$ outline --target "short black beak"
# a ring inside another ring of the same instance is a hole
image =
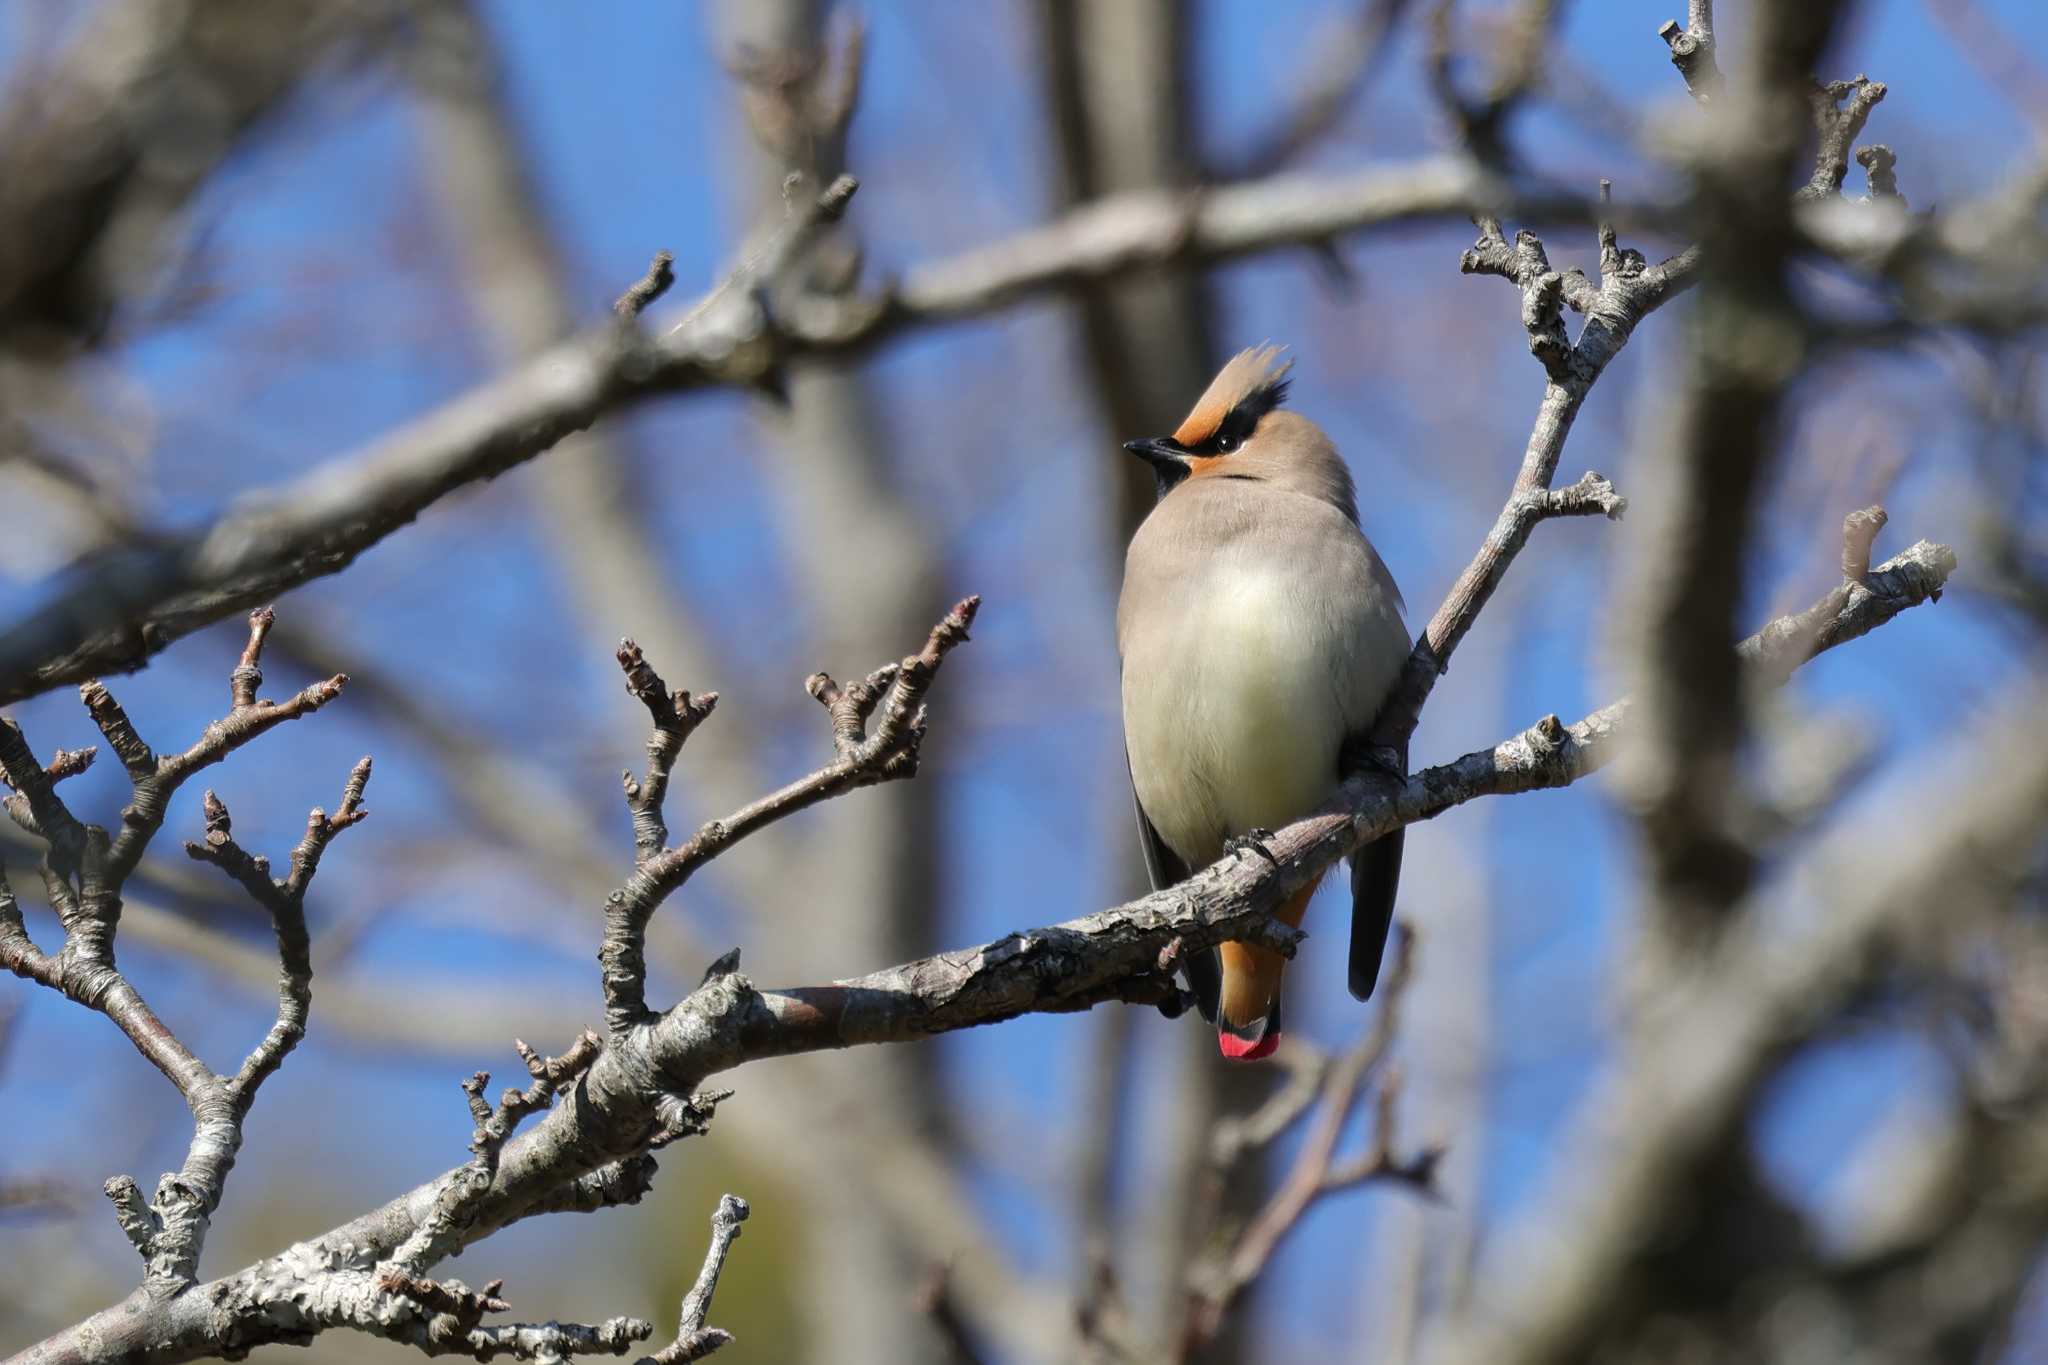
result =
[[[1157,497],[1162,498],[1189,475],[1191,470],[1186,449],[1171,437],[1136,439],[1125,443],[1124,449],[1138,456],[1151,465],[1155,476]]]
[[[1172,478],[1186,472],[1187,452],[1171,437],[1133,440],[1125,443],[1123,449],[1145,460],[1163,477]]]

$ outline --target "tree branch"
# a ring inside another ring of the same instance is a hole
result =
[[[655,728],[648,742],[648,764],[643,780],[636,781],[629,770],[623,777],[624,793],[634,822],[636,861],[643,863],[660,851],[668,839],[662,810],[672,767],[688,736],[713,712],[719,697],[714,691],[693,697],[686,689],[670,693],[658,674],[646,663],[638,645],[626,639],[620,645],[616,656],[626,676],[627,690],[647,707]]]
[[[267,860],[249,855],[232,840],[230,812],[212,791],[205,792],[205,842],[187,842],[186,851],[195,860],[213,863],[244,887],[272,918],[280,956],[279,1003],[276,1020],[265,1039],[251,1052],[227,1088],[237,1115],[246,1115],[261,1084],[303,1038],[310,1007],[312,966],[304,898],[322,854],[335,835],[365,818],[368,812],[359,804],[371,772],[371,760],[366,755],[352,771],[336,814],[331,817],[317,807],[309,815],[306,833],[293,853],[288,878],[271,879]]]
[[[1689,0],[1687,25],[1683,28],[1674,20],[1667,20],[1658,30],[1658,36],[1665,40],[1670,49],[1671,61],[1696,101],[1709,104],[1722,88],[1723,79],[1716,60],[1716,42],[1713,30],[1713,0]]]
[[[705,1325],[719,1278],[733,1242],[740,1236],[740,1226],[752,1212],[746,1201],[731,1194],[723,1194],[712,1216],[712,1236],[699,1275],[682,1301],[678,1331],[674,1341],[642,1365],[680,1365],[706,1357],[733,1340],[732,1333]]]
[[[808,679],[807,689],[829,712],[837,761],[743,807],[724,819],[707,822],[682,845],[641,854],[634,875],[607,900],[605,937],[599,955],[603,968],[607,1018],[614,1038],[653,1017],[645,1003],[645,928],[659,905],[699,868],[751,833],[819,803],[866,786],[915,776],[927,722],[923,699],[947,653],[966,641],[980,598],[969,596],[935,626],[921,652],[877,670],[862,682],[843,687],[822,671]],[[662,683],[649,671],[646,687],[658,693]],[[657,714],[657,737],[649,746],[666,743]],[[865,726],[878,715],[872,737]],[[650,775],[660,760],[650,757]]]
[[[762,301],[785,252],[751,259],[675,324],[658,324],[652,337],[622,337],[615,320],[593,327],[357,453],[339,458],[289,487],[261,496],[192,535],[102,558],[32,617],[0,634],[0,705],[93,676],[131,671],[192,630],[347,566],[354,558],[451,492],[531,459],[603,414],[655,395],[719,385],[757,386],[790,358],[854,355],[898,334],[998,309],[1022,298],[1182,261],[1211,264],[1292,245],[1323,242],[1371,228],[1475,213],[1590,224],[1604,213],[1589,197],[1538,184],[1504,184],[1462,158],[1444,156],[1335,176],[1288,175],[1203,191],[1145,190],[1115,195],[1013,236],[911,269],[882,294],[790,299],[772,316]],[[1951,225],[1980,218],[1976,204],[1926,223],[1861,224],[1824,212],[1800,218],[1809,241],[1833,254],[1879,269],[1908,257],[1974,259],[1981,234]],[[844,208],[844,191],[824,194],[786,230],[792,242]],[[1682,228],[1686,218],[1665,206],[1613,207],[1615,222]]]
[[[1585,217],[1583,199],[1540,190],[1518,195],[1459,158],[1444,157],[1332,177],[1282,176],[1190,196],[1181,190],[1144,190],[1115,195],[1008,238],[912,269],[879,296],[781,298],[782,312],[770,312],[779,273],[814,230],[845,210],[851,179],[812,199],[763,252],[746,261],[676,322],[657,322],[649,335],[621,331],[616,320],[592,327],[361,451],[339,458],[283,489],[254,499],[199,532],[96,561],[42,610],[0,635],[0,705],[92,676],[131,671],[192,630],[345,566],[449,493],[517,466],[612,410],[657,395],[715,386],[757,386],[792,358],[856,354],[902,332],[987,312],[1026,297],[1184,260],[1211,263],[1387,225],[1444,217],[1503,201],[1532,216]]]
[[[176,1036],[115,964],[114,947],[126,881],[164,819],[170,797],[184,780],[274,726],[316,709],[340,693],[342,677],[313,685],[282,704],[258,699],[261,652],[273,619],[268,608],[252,613],[248,641],[230,677],[231,709],[184,752],[160,757],[142,740],[118,704],[96,681],[81,687],[81,699],[131,777],[132,793],[118,837],[74,817],[54,790],[57,782],[85,766],[79,755],[61,751],[49,766],[36,763],[17,724],[0,720],[0,774],[15,791],[8,812],[49,846],[40,871],[66,937],[56,955],[42,954],[27,937],[17,901],[0,878],[0,963],[108,1017],[177,1088],[194,1117],[194,1132],[182,1168],[161,1178],[154,1201],[145,1202],[134,1180],[118,1176],[105,1186],[123,1230],[146,1260],[145,1292],[162,1295],[193,1283],[211,1214],[218,1205],[257,1089],[304,1034],[312,973],[302,900],[325,846],[339,830],[362,819],[360,800],[370,772],[367,758],[352,772],[336,817],[314,811],[285,881],[271,881],[266,863],[233,843],[227,809],[210,791],[206,798],[206,841],[187,850],[228,870],[272,916],[281,960],[277,1021],[232,1078],[216,1074]]]
[[[1397,1034],[1401,999],[1412,976],[1415,935],[1405,920],[1397,926],[1393,957],[1375,1022],[1358,1043],[1322,1072],[1316,1117],[1289,1173],[1267,1204],[1215,1261],[1195,1268],[1180,1346],[1180,1359],[1187,1359],[1212,1341],[1232,1306],[1263,1273],[1279,1245],[1316,1200],[1329,1193],[1382,1177],[1433,1195],[1435,1168],[1443,1153],[1430,1148],[1411,1158],[1397,1158],[1393,1152],[1393,1102],[1397,1086],[1392,1075],[1384,1075],[1376,1090],[1372,1140],[1366,1152],[1340,1165],[1335,1160],[1340,1137],[1354,1113],[1366,1077],[1381,1069]]]
[[[1642,318],[1693,283],[1697,254],[1684,252],[1652,267],[1639,252],[1619,248],[1613,227],[1603,222],[1598,229],[1600,280],[1597,286],[1576,268],[1563,274],[1552,269],[1540,238],[1524,229],[1509,244],[1496,217],[1475,216],[1481,235],[1460,261],[1462,272],[1497,275],[1512,282],[1523,295],[1522,319],[1531,350],[1548,377],[1524,456],[1506,504],[1482,544],[1416,642],[1395,690],[1374,724],[1372,745],[1393,752],[1403,751],[1437,680],[1538,523],[1550,518],[1598,512],[1617,520],[1628,505],[1602,476],[1590,471],[1572,488],[1553,491],[1550,487],[1573,423],[1592,386],[1629,339]],[[1576,343],[1569,339],[1562,316],[1566,303],[1586,319]]]
[[[1658,1299],[1642,1287],[1657,1265],[1649,1251],[1680,1237],[1698,1202],[1671,1193],[1705,1188],[1703,1172],[1742,1139],[1755,1097],[1804,1042],[1839,1018],[1841,1010],[1898,964],[1900,947],[1926,925],[1931,907],[1954,905],[1957,888],[1981,884],[2033,856],[2040,839],[2038,812],[2048,803],[2048,749],[2011,742],[2048,724],[2048,694],[2031,681],[1988,712],[1957,752],[1944,750],[1901,785],[1914,838],[1872,841],[1865,822],[1849,822],[1814,851],[1813,876],[1794,892],[1812,892],[1823,904],[1759,906],[1737,918],[1711,956],[1676,981],[1587,1102],[1564,1189],[1532,1214],[1521,1238],[1509,1237],[1474,1303],[1434,1362],[1498,1365],[1555,1365],[1603,1357],[1602,1342],[1622,1343]]]
[[[1689,318],[1676,390],[1660,409],[1660,438],[1649,443],[1643,513],[1621,607],[1630,686],[1639,703],[1642,735],[1620,777],[1646,849],[1656,922],[1677,937],[1658,947],[1680,952],[1745,894],[1755,867],[1746,785],[1739,774],[1749,721],[1735,645],[1751,525],[1774,458],[1784,396],[1805,362],[1808,330],[1787,276],[1797,243],[1793,202],[1781,189],[1796,173],[1809,121],[1820,125],[1819,167],[1802,197],[1834,196],[1850,142],[1883,87],[1857,87],[1850,114],[1837,115],[1834,96],[1816,88],[1810,74],[1837,22],[1841,4],[1818,2],[1760,10],[1742,64],[1702,117],[1704,135],[1690,155],[1703,261],[1702,296]]]
[[[1290,952],[1301,934],[1270,917],[1274,907],[1359,844],[1479,797],[1569,784],[1605,763],[1627,724],[1627,703],[1616,703],[1567,728],[1551,716],[1497,747],[1400,779],[1381,773],[1353,775],[1322,811],[1282,830],[1266,843],[1276,860],[1227,858],[1175,887],[1093,915],[820,987],[763,992],[738,973],[736,953],[717,964],[702,986],[664,1014],[630,1019],[536,1125],[505,1140],[486,1176],[477,1163],[456,1169],[371,1213],[232,1276],[167,1296],[138,1294],[25,1353],[23,1361],[109,1361],[147,1351],[155,1365],[306,1337],[349,1320],[324,1316],[322,1291],[343,1274],[361,1276],[407,1247],[447,1255],[537,1212],[600,1202],[580,1192],[597,1172],[615,1172],[681,1133],[700,1129],[713,1101],[698,1090],[708,1078],[753,1060],[866,1044],[916,1041],[943,1032],[1133,995],[1153,1001],[1176,953],[1236,939]],[[1781,670],[1860,635],[1938,592],[1955,565],[1952,552],[1924,541],[1798,616],[1774,622],[1741,648],[1758,666]],[[350,1304],[366,1303],[360,1280],[349,1280]]]

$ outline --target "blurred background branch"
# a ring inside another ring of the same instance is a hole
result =
[[[1225,1072],[1196,1028],[1121,1006],[747,1068],[687,1157],[554,1193],[542,1207],[646,1206],[504,1231],[490,1247],[537,1329],[607,1304],[665,1320],[706,1266],[701,1221],[727,1187],[754,1199],[712,1315],[757,1359],[2024,1360],[2040,1346],[2044,867],[2039,689],[2048,585],[2040,359],[2048,156],[2010,130],[2040,123],[2021,6],[1688,8],[1662,31],[1598,7],[1363,0],[842,8],[812,0],[568,17],[482,0],[271,6],[27,1],[3,21],[0,304],[0,695],[46,757],[96,741],[60,685],[156,661],[123,695],[143,734],[189,732],[217,713],[223,620],[292,589],[264,659],[282,695],[347,671],[350,701],[224,771],[237,842],[285,849],[359,752],[378,753],[378,818],[350,834],[307,899],[313,1029],[266,1085],[206,1247],[215,1274],[355,1219],[366,1191],[413,1186],[470,1127],[447,1085],[516,1036],[570,1040],[593,1019],[596,912],[634,847],[613,777],[646,735],[609,659],[628,634],[675,685],[728,698],[677,763],[668,818],[688,830],[815,766],[816,719],[792,678],[872,664],[910,645],[969,586],[990,597],[920,777],[773,825],[708,865],[647,928],[653,998],[682,999],[725,943],[774,980],[851,978],[1137,896],[1107,622],[1121,548],[1152,492],[1117,442],[1172,429],[1223,353],[1266,337],[1295,343],[1298,404],[1331,428],[1360,478],[1363,519],[1417,602],[1461,600],[1457,675],[1417,677],[1416,779],[1345,787],[1351,811],[1290,832],[1283,856],[1323,860],[1358,833],[1497,790],[1564,789],[1414,826],[1403,912],[1422,933],[1404,1026],[1366,1035],[1308,956],[1287,1065]],[[0,1283],[0,1341],[34,1342],[127,1292],[135,1252],[84,1190],[108,1171],[185,1163],[193,1120],[122,1036],[25,981],[1,998],[0,1104],[22,1119],[0,1164],[0,1240],[34,1283]],[[221,878],[151,855],[121,891],[122,964],[191,1056],[226,1065],[283,1016],[268,920]],[[1633,510],[1624,537],[1549,533],[1473,561],[1504,486],[1570,385],[1570,459],[1613,474],[1578,510]],[[0,840],[29,948],[46,931],[34,811]],[[114,828],[127,791],[113,754],[63,767],[65,803]],[[474,1330],[498,1291],[420,1279],[404,1321]],[[611,307],[658,249],[683,283],[628,329]],[[1837,576],[1841,516],[1881,502],[1920,544],[1888,557],[1854,528]],[[1664,270],[1685,288],[1628,348],[1630,289]],[[1153,968],[1077,997],[1177,1004]],[[1432,1202],[1335,1188],[1399,1173],[1428,1178]],[[1475,211],[1479,260],[1522,296],[1456,278]],[[1265,896],[1291,864],[1233,869],[1226,896]],[[530,1351],[613,1339],[592,1328],[502,1339]],[[412,1349],[348,1335],[312,1349],[348,1360]],[[1945,607],[1831,649],[1946,588]]]

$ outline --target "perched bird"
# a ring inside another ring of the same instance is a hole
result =
[[[1154,889],[1167,886],[1314,809],[1336,787],[1347,744],[1362,744],[1410,649],[1401,596],[1389,572],[1359,527],[1352,477],[1327,436],[1307,418],[1282,408],[1290,364],[1271,346],[1244,350],[1226,364],[1172,436],[1131,441],[1124,448],[1152,464],[1160,498],[1129,544],[1117,619],[1125,738],[1143,848]],[[1187,980],[1227,1059],[1252,1060],[1272,1054],[1282,1031],[1280,992],[1284,958],[1265,948],[1233,942],[1186,959]],[[1400,830],[1353,855],[1349,988],[1362,1001],[1374,989],[1393,910],[1402,851]],[[1276,913],[1298,926],[1314,885],[1292,895]]]

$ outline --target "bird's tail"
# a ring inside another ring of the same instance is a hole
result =
[[[1269,949],[1241,942],[1226,942],[1218,948],[1223,972],[1216,1019],[1220,1052],[1227,1060],[1254,1061],[1270,1056],[1278,1047],[1282,1032],[1280,994],[1286,958]],[[1299,926],[1315,888],[1312,883],[1286,899],[1275,915],[1292,926]]]

